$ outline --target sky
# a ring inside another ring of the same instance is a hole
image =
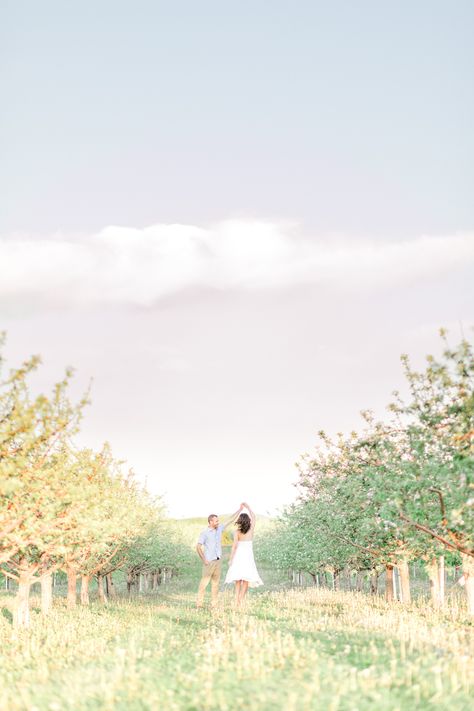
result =
[[[474,118],[472,29],[474,8],[471,2],[405,1],[263,2],[106,0],[77,2],[8,0],[0,7],[0,329],[8,332],[5,354],[11,367],[33,353],[41,353],[44,364],[33,379],[33,388],[48,389],[70,364],[77,369],[72,394],[77,396],[93,382],[79,443],[98,448],[106,439],[155,493],[163,494],[171,516],[194,516],[233,511],[244,498],[262,513],[275,513],[295,497],[296,460],[315,446],[317,430],[336,432],[359,427],[359,410],[370,408],[382,416],[393,389],[404,387],[399,355],[407,352],[420,367],[427,352],[440,353],[438,329],[447,326],[452,342],[472,333],[474,294]]]

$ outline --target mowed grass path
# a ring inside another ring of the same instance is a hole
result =
[[[446,709],[469,710],[473,707],[474,673],[474,651],[473,628],[461,612],[437,615],[421,605],[408,609],[360,594],[311,589],[251,591],[245,610],[234,611],[230,592],[222,593],[219,611],[195,610],[195,580],[183,590],[178,579],[157,593],[131,600],[123,598],[101,607],[98,603],[69,613],[60,600],[47,621],[34,612],[32,628],[12,640],[12,628],[6,617],[1,617],[0,708],[10,711],[114,710],[137,711],[152,709],[190,711],[253,709],[252,711],[323,709],[329,711]]]

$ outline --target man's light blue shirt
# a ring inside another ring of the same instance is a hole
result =
[[[204,556],[208,562],[222,557],[222,548],[221,541],[224,528],[223,524],[220,524],[216,529],[208,527],[199,535],[198,543],[203,545],[204,549]]]

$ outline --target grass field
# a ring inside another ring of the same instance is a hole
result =
[[[251,592],[245,610],[233,610],[231,591],[222,592],[218,611],[194,609],[196,577],[185,580],[174,580],[157,593],[130,600],[122,598],[101,607],[98,602],[70,613],[59,599],[50,618],[44,621],[34,608],[32,628],[13,639],[7,608],[12,602],[5,594],[0,600],[5,611],[1,618],[0,708],[6,710],[53,711],[91,709],[133,711],[153,709],[186,711],[251,709],[255,711],[319,709],[329,711],[448,709],[462,711],[472,708],[474,687],[474,631],[456,604],[449,613],[433,613],[420,602],[408,609],[363,594],[313,589],[283,589],[282,585]]]

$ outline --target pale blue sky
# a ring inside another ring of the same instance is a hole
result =
[[[97,230],[111,223],[140,227],[162,221],[202,223],[235,216],[296,220],[309,232],[340,232],[381,237],[451,232],[470,228],[474,221],[474,121],[473,78],[474,56],[474,4],[470,0],[348,1],[230,1],[89,0],[3,0],[0,21],[1,73],[1,184],[3,196],[0,218],[0,234],[20,230],[40,232]]]
[[[360,427],[359,410],[371,407],[382,417],[392,389],[404,387],[398,356],[407,351],[420,366],[426,352],[439,352],[438,327],[447,326],[453,343],[474,323],[474,220],[473,1],[282,1],[4,0],[0,5],[0,191],[0,329],[9,332],[5,356],[10,366],[37,352],[45,358],[34,385],[47,390],[69,364],[77,367],[76,394],[93,378],[92,405],[84,420],[80,442],[97,448],[104,440],[165,498],[173,515],[204,515],[231,510],[246,499],[260,512],[273,512],[294,498],[295,460],[313,447],[318,429],[334,432]]]

